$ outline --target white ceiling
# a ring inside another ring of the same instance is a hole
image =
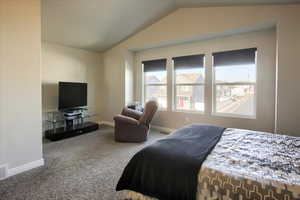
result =
[[[300,2],[300,0],[42,0],[42,36],[44,41],[52,42],[78,48],[96,51],[102,51],[111,47],[150,24],[167,14],[178,7],[203,6],[212,5],[225,5],[257,3],[283,3]]]

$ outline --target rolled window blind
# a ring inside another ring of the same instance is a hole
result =
[[[223,66],[242,65],[255,64],[255,56],[257,49],[258,48],[249,48],[247,49],[243,49],[230,51],[218,52],[212,54],[214,58],[214,66]]]
[[[157,59],[159,60],[155,60],[143,61],[142,63],[144,66],[144,72],[148,72],[161,71],[165,71],[166,69],[166,64],[167,60],[165,59]]]
[[[198,68],[202,68],[204,64],[204,54],[199,54],[201,55],[191,55],[187,56],[173,57],[174,65],[175,70],[180,69],[185,69]]]

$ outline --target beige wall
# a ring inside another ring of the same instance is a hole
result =
[[[290,135],[299,135],[300,131],[300,127],[297,122],[300,117],[298,102],[300,102],[300,91],[298,87],[300,80],[298,76],[300,69],[298,59],[300,52],[300,28],[298,20],[300,17],[300,5],[274,5],[252,6],[214,7],[186,8],[179,9],[157,22],[104,53],[104,86],[103,94],[108,94],[104,102],[106,115],[102,119],[112,121],[113,115],[117,114],[125,103],[126,94],[124,89],[125,81],[125,63],[127,58],[124,52],[134,49],[157,46],[163,44],[169,44],[198,37],[255,27],[267,24],[276,24],[277,28],[277,76],[278,78],[277,83],[278,87],[277,92],[277,122],[275,125],[278,131]]]
[[[42,134],[41,105],[41,74],[40,65],[41,43],[40,0],[0,0],[1,9],[0,12],[0,22],[1,26],[0,37],[0,114],[1,155],[0,164],[8,164],[9,169],[42,159]]]
[[[4,112],[1,112],[4,108],[3,96],[2,98],[0,95],[0,161],[0,165],[6,164],[5,148],[6,142],[4,132]],[[4,44],[4,15],[5,17],[4,12],[5,7],[4,4],[4,0],[0,0],[0,58],[3,58],[5,52],[3,42]],[[2,62],[0,62],[0,94],[4,91],[4,86],[3,88],[4,82],[4,66]]]
[[[103,105],[101,110],[101,114],[102,120],[112,121],[113,116],[117,113],[119,113],[127,101],[131,101],[130,96],[133,98],[133,78],[132,80],[133,75],[128,75],[133,72],[133,58],[134,58],[132,53],[125,49],[114,49],[116,50],[105,52],[103,55],[103,60],[104,64],[102,76],[103,82],[101,86],[101,93],[103,100]],[[127,91],[130,90],[131,94],[127,94],[127,97],[125,97],[126,91],[126,87],[127,87]],[[126,83],[131,85],[128,86],[125,85]],[[120,66],[120,62],[122,63]]]
[[[43,112],[57,110],[58,106],[58,81],[75,82],[88,82],[88,106],[91,112],[99,113],[101,101],[100,93],[99,92],[101,85],[101,77],[102,59],[100,53],[92,52],[84,50],[72,48],[60,45],[43,42],[42,47],[42,104]]]
[[[196,123],[210,124],[228,127],[244,128],[249,129],[264,131],[274,132],[275,124],[275,87],[276,57],[276,33],[274,29],[269,29],[263,31],[239,34],[231,36],[217,38],[203,41],[152,49],[136,52],[136,78],[137,82],[136,87],[136,98],[142,101],[142,79],[141,81],[142,73],[141,61],[163,58],[168,58],[168,66],[167,64],[169,82],[168,87],[168,107],[167,111],[159,111],[154,119],[153,123],[157,125],[172,128],[179,128],[187,124]],[[211,57],[213,52],[217,52],[236,49],[252,48],[258,47],[257,66],[257,82],[256,119],[241,117],[228,117],[217,116],[212,113],[212,61]],[[171,61],[173,57],[188,55],[193,55],[196,54],[205,54],[205,100],[205,113],[199,113],[172,111],[172,65]]]

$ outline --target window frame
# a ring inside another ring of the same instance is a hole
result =
[[[212,116],[229,117],[236,118],[253,119],[257,119],[257,94],[258,82],[257,84],[258,70],[257,58],[258,52],[260,50],[257,49],[255,53],[255,81],[254,83],[248,82],[240,82],[220,83],[216,83],[215,76],[214,56],[212,55],[211,54],[212,72],[212,110],[211,114]],[[227,113],[217,112],[216,109],[217,104],[216,101],[216,93],[217,89],[215,88],[219,85],[229,86],[232,85],[253,85],[254,87],[254,115],[250,115],[244,114],[246,115],[240,114]]]
[[[147,86],[165,86],[166,88],[166,106],[165,108],[160,106],[159,104],[158,109],[160,111],[166,111],[168,108],[168,77],[167,64],[166,67],[166,71],[165,69],[166,75],[166,83],[151,83],[147,84],[145,80],[146,80],[146,72],[144,72],[144,65],[142,62],[142,104],[145,105],[146,97]]]
[[[174,64],[174,60],[172,58],[172,79],[173,77],[172,86],[173,93],[172,98],[172,111],[176,112],[195,113],[200,114],[204,114],[206,109],[205,106],[205,96],[206,78],[206,65],[205,58],[206,60],[206,55],[204,54],[203,58],[203,62],[204,76],[203,83],[176,83],[176,72]],[[177,109],[177,86],[203,86],[203,95],[204,109],[202,110],[195,110],[181,109]]]

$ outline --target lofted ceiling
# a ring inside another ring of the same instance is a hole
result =
[[[285,3],[300,2],[300,0],[87,0],[42,0],[42,37],[44,41],[56,43],[77,48],[95,51],[103,51],[115,45],[133,34],[179,7],[207,6],[212,5],[222,5],[269,3]]]

